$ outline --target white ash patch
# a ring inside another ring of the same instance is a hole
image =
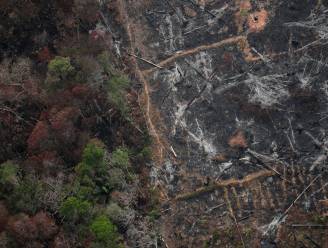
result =
[[[187,62],[195,69],[200,73],[207,79],[210,79],[213,73],[212,58],[207,52],[202,51],[202,52],[199,53],[195,55],[193,59],[188,59]],[[196,74],[197,74],[197,72],[193,72]]]
[[[196,132],[192,132],[191,130],[187,128],[187,131],[189,135],[195,143],[197,143],[204,151],[208,156],[213,156],[217,154],[217,149],[213,142],[212,138],[209,138],[214,136],[213,134],[207,135],[206,135],[204,131],[201,127],[197,118],[195,120],[197,125]]]
[[[175,65],[171,70],[167,70],[162,81],[166,82],[169,86],[170,88],[173,92],[177,92],[177,88],[175,85],[182,80],[181,67],[176,62]]]
[[[174,136],[176,134],[176,130],[179,126],[183,128],[186,128],[186,121],[184,117],[185,111],[187,107],[187,104],[185,104],[177,103],[176,106],[177,106],[177,110],[175,111],[173,115],[174,115],[174,124],[171,133]]]
[[[280,104],[284,100],[290,96],[288,90],[286,83],[285,76],[279,74],[275,74],[264,76],[259,76],[248,73],[248,79],[243,82],[248,86],[250,90],[249,97],[249,101],[253,103],[260,103],[264,107],[269,107],[276,104]]]
[[[302,68],[302,71],[296,74],[297,77],[301,84],[300,87],[302,88],[311,89],[314,84],[319,80],[318,76],[319,76],[321,72],[328,69],[328,59],[326,59],[323,55],[318,59],[313,58],[307,55],[303,55],[299,60],[297,64],[298,66]],[[322,84],[325,85],[325,82]]]
[[[172,16],[170,15],[166,15],[161,23],[159,27],[159,32],[164,41],[165,50],[166,54],[171,54],[176,51],[180,49],[179,48],[183,46],[184,41],[183,40],[182,33],[182,29],[178,27],[181,25],[179,24],[180,20],[179,20],[178,16],[174,15]]]
[[[314,30],[318,35],[321,41],[322,40],[327,40],[328,38],[328,9],[321,7],[319,13],[317,13],[313,11],[307,19],[303,21],[285,23],[286,26],[291,27],[299,27]]]
[[[208,156],[213,156],[217,153],[217,149],[213,142],[213,141],[211,137],[215,137],[216,136],[212,134],[208,134],[199,122],[197,118],[196,118],[194,123],[187,124],[185,116],[184,117],[187,106],[187,104],[185,104],[177,103],[177,111],[174,112],[174,124],[171,133],[171,134],[175,136],[177,127],[180,127],[187,131],[188,135],[191,139],[191,140],[199,145]]]

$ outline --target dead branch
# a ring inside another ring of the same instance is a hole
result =
[[[217,16],[210,11],[208,10],[204,7],[204,9],[203,9],[192,1],[193,0],[188,0],[190,3],[198,8],[199,8],[204,11],[211,15],[212,17],[216,18]]]
[[[184,32],[183,35],[186,35],[194,32],[200,29],[207,27],[209,24],[204,24],[206,25],[199,26],[191,30]]]
[[[106,26],[109,33],[114,37],[114,35],[105,17],[103,13],[101,12],[103,11],[99,11],[99,13],[101,17],[102,20]]]
[[[287,215],[290,210],[296,203],[304,194],[311,186],[321,175],[320,173],[319,175],[314,178],[309,184],[295,199],[290,206],[286,209],[281,218],[281,219],[285,216]]]
[[[288,224],[287,226],[298,228],[299,227],[315,228],[326,228],[324,229],[328,228],[328,225],[324,225],[312,224]]]
[[[196,100],[200,98],[203,93],[206,89],[207,87],[207,83],[196,96],[189,101],[186,108],[185,109],[186,112]]]
[[[320,248],[322,247],[318,244],[316,244],[318,243],[314,241],[311,237],[306,234],[305,233],[305,238],[311,242],[316,248]]]
[[[276,169],[269,165],[269,162],[273,162],[277,163],[278,162],[280,164],[285,165],[286,163],[278,159],[276,159],[266,155],[260,154],[252,150],[248,149],[247,150],[248,154],[249,153],[258,160],[262,162],[263,166],[273,171],[282,179],[288,182],[290,182],[289,180],[284,177],[281,173],[276,170]]]
[[[231,216],[234,221],[237,231],[241,241],[244,248],[246,248],[244,240],[241,232],[240,229],[239,225],[236,218],[233,210],[231,206],[230,202],[225,203],[227,204],[229,211]]]
[[[128,53],[129,56],[132,56],[139,59],[140,60],[141,60],[160,69],[164,69],[164,68],[150,61],[138,56],[134,54]]]
[[[17,113],[17,112],[10,108],[6,106],[2,106],[4,107],[0,107],[0,111],[2,111],[10,113],[15,116],[16,116],[16,118],[22,121],[31,126],[33,126],[32,124],[27,121]]]
[[[326,151],[327,152],[328,152],[328,148],[325,146],[323,142],[321,142],[310,133],[309,132],[305,130],[304,133],[305,134],[312,139],[315,144]]]
[[[270,62],[270,59],[266,57],[260,53],[253,47],[250,49],[255,52],[264,63],[267,64]],[[273,67],[271,65],[267,65],[271,68]]]
[[[176,157],[177,159],[177,155],[172,146],[170,146],[170,148],[175,158]]]
[[[252,173],[239,180],[234,178],[229,179],[224,181],[216,182],[215,183],[208,186],[202,187],[199,188],[191,192],[183,193],[179,195],[178,195],[173,199],[176,201],[186,200],[191,199],[203,194],[212,192],[213,191],[217,189],[226,187],[230,186],[234,186],[237,185],[242,186],[245,184],[255,180],[258,180],[264,177],[269,177],[275,175],[276,173],[270,170],[265,170],[267,169]]]
[[[205,213],[209,213],[216,209],[221,207],[222,206],[226,205],[226,203],[221,203],[223,204],[220,204],[216,206],[209,208],[205,211]]]
[[[170,57],[158,63],[159,66],[165,66],[171,63],[180,58],[186,57],[206,50],[217,48],[228,45],[234,44],[238,44],[238,43],[246,40],[247,38],[244,36],[235,36],[233,37],[227,38],[223,40],[207,45],[201,45],[195,48],[188,49],[183,51],[179,51]],[[145,75],[147,75],[153,72],[155,70],[151,69],[150,69],[143,71]]]

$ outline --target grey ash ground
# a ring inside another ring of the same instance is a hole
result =
[[[157,64],[159,68],[138,60],[138,65],[150,89],[150,98],[153,109],[160,113],[161,121],[156,123],[165,142],[165,158],[163,163],[154,166],[151,174],[154,185],[159,185],[167,197],[163,202],[163,214],[158,223],[163,247],[263,247],[328,247],[327,230],[320,228],[289,228],[296,224],[314,226],[316,217],[327,215],[327,178],[328,76],[328,1],[235,0],[231,1],[220,0],[188,1],[168,0],[126,1],[128,19],[135,55]]]

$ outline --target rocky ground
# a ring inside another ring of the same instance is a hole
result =
[[[326,164],[328,147],[327,142],[328,107],[327,103],[328,89],[327,79],[328,1],[233,0],[165,0],[141,1],[123,0],[116,3],[124,32],[116,40],[117,54],[129,52],[135,77],[143,85],[144,91],[145,114],[150,132],[154,138],[156,160],[150,173],[153,185],[159,188],[162,194],[162,215],[158,222],[162,247],[328,247],[326,224],[327,204],[327,177]]]

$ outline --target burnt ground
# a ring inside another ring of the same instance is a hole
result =
[[[180,1],[176,0],[128,1],[117,1],[127,12],[122,14],[128,38],[122,38],[122,43],[133,49],[129,52],[158,65],[154,66],[136,58],[135,75],[144,84],[145,96],[150,101],[146,108],[146,116],[155,145],[163,155],[151,170],[152,183],[161,189],[163,194],[162,215],[158,222],[163,247],[328,247],[325,217],[327,213],[327,171],[328,83],[327,79],[328,71],[328,5],[326,1],[229,0]],[[154,117],[159,113],[161,118]]]

